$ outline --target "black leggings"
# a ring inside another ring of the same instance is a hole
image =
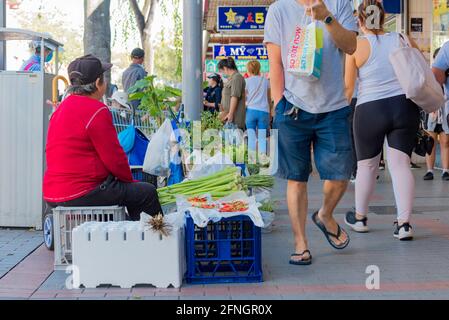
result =
[[[354,116],[354,122],[355,142],[358,161],[374,158],[382,152],[386,136],[388,144],[391,148],[401,151],[410,156],[411,156],[415,146],[416,136],[419,129],[420,117],[420,112],[418,106],[408,99],[404,95],[369,102],[358,106]]]
[[[412,153],[415,145],[417,133],[419,129],[420,115],[419,108],[403,95],[379,100],[359,105],[356,109],[354,120],[355,139],[358,161],[358,169],[356,183],[356,212],[366,216],[369,211],[369,203],[374,193],[381,155],[386,137],[388,143],[387,154],[388,166],[391,174],[398,213],[398,222],[409,222],[413,211],[413,204],[415,189],[415,182],[410,166]]]
[[[122,206],[126,207],[131,220],[136,221],[140,221],[140,214],[143,212],[153,216],[163,212],[158,199],[158,195],[156,189],[152,184],[146,183],[123,183],[111,175],[106,181],[89,194],[78,199],[61,203],[48,203],[49,209],[54,208],[59,206],[64,207],[83,207],[106,206]]]

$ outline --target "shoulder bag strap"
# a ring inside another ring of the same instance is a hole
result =
[[[404,47],[408,47],[412,48],[413,47],[408,36],[402,33],[399,33],[399,35],[400,41],[403,46]]]

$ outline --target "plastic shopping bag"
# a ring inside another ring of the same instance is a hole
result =
[[[292,74],[299,77],[311,80],[318,80],[321,76],[321,71],[324,42],[324,36],[323,29],[319,27],[317,22],[314,21],[305,27],[299,24],[296,28],[294,38],[290,46],[289,51],[288,60],[289,62],[287,70]]]
[[[237,125],[233,123],[226,123],[223,131],[225,143],[227,145],[234,145],[238,146],[242,145],[245,141],[244,135],[243,131],[239,129]]]
[[[200,163],[195,165],[189,173],[188,178],[190,180],[198,179],[200,178],[209,176],[219,172],[229,167],[233,167],[235,166],[232,160],[225,154],[218,152],[216,155]]]
[[[142,166],[145,158],[149,143],[148,139],[142,131],[131,125],[124,131],[119,134],[119,141],[124,150],[128,157],[129,163],[132,166]]]
[[[176,121],[170,121],[173,129],[174,137],[177,143],[172,145],[170,152],[170,174],[167,185],[169,186],[180,183],[184,180],[185,176],[184,175],[184,171],[182,163],[181,147],[182,139],[180,131]]]
[[[177,145],[177,141],[174,135],[173,127],[170,120],[166,120],[159,129],[154,135],[149,143],[143,167],[143,171],[147,173],[155,176],[166,177],[170,176],[170,156],[172,147]]]

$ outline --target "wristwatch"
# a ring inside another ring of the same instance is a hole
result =
[[[326,17],[323,21],[326,25],[329,25],[335,20],[332,14],[330,14],[330,15]]]

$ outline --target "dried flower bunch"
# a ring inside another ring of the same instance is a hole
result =
[[[147,223],[154,232],[158,232],[162,235],[160,236],[169,237],[171,234],[172,230],[172,226],[169,224],[165,222],[164,217],[162,214],[158,214],[150,219]]]

